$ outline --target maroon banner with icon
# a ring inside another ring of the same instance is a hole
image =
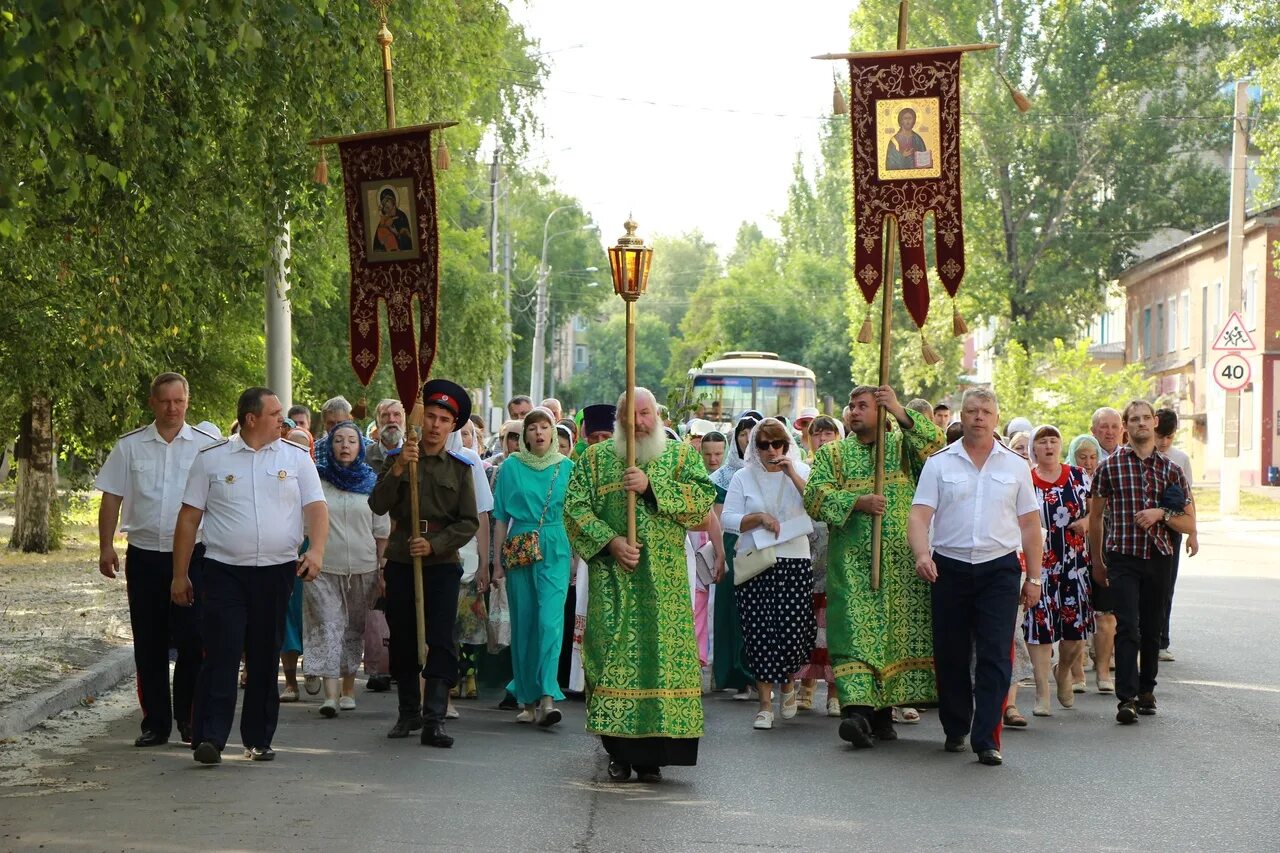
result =
[[[870,304],[892,270],[884,270],[885,220],[892,216],[898,224],[898,249],[903,275],[903,300],[916,325],[923,328],[930,310],[924,220],[931,212],[934,218],[936,273],[950,295],[955,296],[964,273],[964,239],[961,209],[960,150],[960,59],[963,51],[942,49],[935,53],[850,57],[852,148],[855,230],[855,278],[866,300]]]

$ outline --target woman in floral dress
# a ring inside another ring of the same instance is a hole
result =
[[[1032,480],[1041,508],[1041,526],[1046,532],[1042,563],[1044,583],[1039,603],[1027,611],[1023,626],[1035,673],[1036,693],[1035,716],[1051,715],[1048,676],[1054,642],[1059,643],[1059,658],[1055,674],[1059,703],[1066,708],[1073,707],[1072,669],[1094,627],[1094,616],[1090,600],[1089,560],[1086,548],[1088,489],[1082,469],[1062,463],[1062,438],[1056,427],[1046,425],[1037,428],[1031,435],[1030,447],[1035,464],[1032,470]]]

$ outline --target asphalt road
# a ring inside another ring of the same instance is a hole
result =
[[[0,787],[0,850],[360,850],[716,851],[721,850],[1280,850],[1280,629],[1280,523],[1252,523],[1204,530],[1201,557],[1183,564],[1172,634],[1178,659],[1160,670],[1160,715],[1123,729],[1114,722],[1114,700],[1092,692],[1078,697],[1076,706],[1006,735],[1003,768],[980,767],[972,754],[945,754],[935,714],[926,713],[918,726],[900,726],[901,740],[856,754],[835,737],[835,720],[805,713],[767,733],[750,730],[751,707],[718,693],[706,700],[708,728],[697,768],[668,768],[662,785],[608,784],[604,752],[582,729],[582,706],[565,703],[566,722],[550,732],[516,724],[493,700],[458,703],[464,718],[449,725],[458,743],[446,752],[383,737],[395,714],[392,695],[360,694],[358,710],[324,721],[315,701],[283,706],[274,764],[244,762],[230,746],[222,766],[196,766],[185,748],[133,749],[136,721],[127,695],[103,703],[120,709],[116,719],[65,731],[45,743],[0,746],[27,767]]]

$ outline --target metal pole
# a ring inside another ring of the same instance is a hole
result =
[[[544,258],[539,267],[535,311],[535,324],[531,356],[530,394],[536,406],[543,397],[543,385],[545,362],[546,309],[549,272],[545,263],[545,240],[544,242]]]
[[[1247,184],[1248,82],[1241,81],[1236,83],[1230,180],[1230,203],[1228,223],[1227,253],[1228,265],[1226,288],[1226,315],[1240,311],[1242,307],[1243,258]],[[1240,414],[1241,404],[1240,391],[1226,391],[1224,399],[1220,475],[1220,514],[1233,515],[1239,510],[1240,475],[1239,458]],[[1212,369],[1212,363],[1206,363],[1206,372]]]
[[[880,339],[879,386],[887,385],[889,381],[891,350],[891,334],[893,289],[896,280],[894,275],[895,249],[898,238],[898,227],[895,219],[889,218],[885,229],[884,276],[882,287],[882,306]],[[883,495],[885,475],[885,441],[887,421],[887,409],[879,406],[877,414],[876,449],[874,483],[875,495]],[[870,581],[872,590],[879,590],[881,575],[883,516],[875,515],[872,519],[871,573]],[[897,35],[897,50],[906,50],[908,31],[908,0],[900,0]]]
[[[508,342],[503,371],[503,402],[504,406],[514,395],[513,372],[513,361],[514,345],[512,339],[513,332],[511,317],[511,277],[512,239],[509,212],[509,187],[507,196],[504,200],[504,210],[506,221],[506,228],[504,234],[504,280],[505,330]]]
[[[265,268],[266,300],[265,304],[266,370],[266,383],[277,395],[286,411],[292,404],[292,353],[291,308],[287,294],[290,286],[287,273],[291,250],[291,231],[289,222],[282,222],[279,231],[271,241],[270,256]]]

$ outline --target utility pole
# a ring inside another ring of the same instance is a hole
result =
[[[512,241],[509,210],[510,198],[509,185],[504,200],[504,212],[506,223],[504,234],[504,282],[505,328],[508,345],[503,370],[503,406],[514,396],[513,373],[513,357],[514,347],[511,314],[511,287]]]
[[[1248,99],[1248,83],[1240,80],[1236,85],[1233,124],[1232,152],[1230,164],[1230,201],[1227,246],[1228,268],[1227,272],[1226,317],[1242,309],[1243,254],[1247,183]],[[1235,514],[1239,509],[1240,474],[1239,467],[1240,405],[1240,391],[1226,391],[1223,410],[1222,455],[1220,467],[1220,513],[1225,516]],[[1210,364],[1206,364],[1206,373],[1213,369]]]
[[[277,233],[271,241],[270,255],[265,268],[265,327],[267,372],[266,383],[277,395],[286,411],[292,406],[292,350],[291,309],[287,294],[289,288],[288,267],[291,250],[291,231],[289,222],[281,222]]]
[[[495,146],[490,172],[490,212],[489,235],[489,271],[491,275],[496,275],[497,269],[498,209],[497,210],[498,194],[499,164],[500,148]],[[492,407],[492,382],[486,378],[482,397],[481,416],[487,428],[489,427],[489,414]]]
[[[534,334],[531,355],[530,395],[536,406],[543,398],[543,390],[546,360],[545,343],[547,316],[549,270],[545,262],[545,253],[538,272],[535,312]]]

